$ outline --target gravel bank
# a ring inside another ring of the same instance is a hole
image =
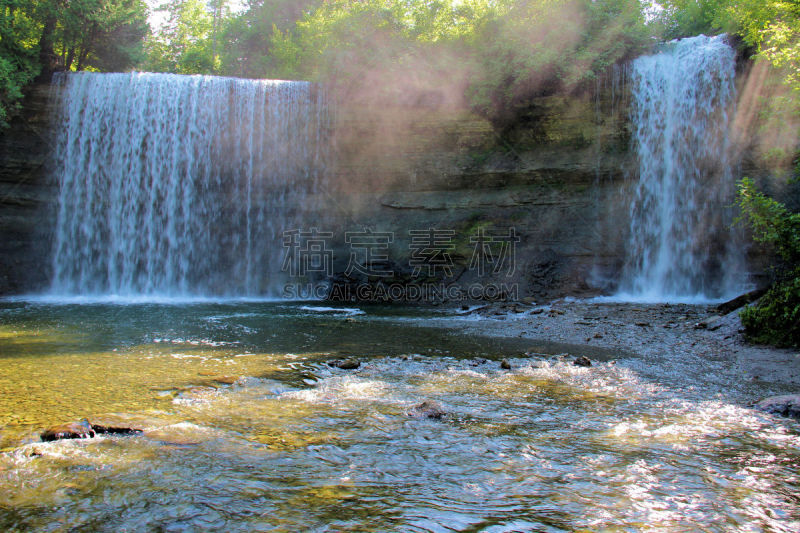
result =
[[[456,311],[452,317],[425,321],[425,325],[461,329],[466,332],[492,336],[516,337],[593,346],[628,352],[650,360],[671,360],[690,365],[695,362],[698,370],[714,373],[723,370],[729,379],[731,373],[751,382],[759,382],[780,392],[800,390],[800,351],[747,344],[743,337],[737,311],[723,315],[717,314],[715,305],[602,303],[593,301],[558,300],[546,305],[496,304],[469,311]]]

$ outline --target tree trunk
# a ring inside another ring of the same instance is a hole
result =
[[[84,40],[81,45],[81,49],[78,58],[78,62],[75,70],[81,71],[85,68],[88,57],[93,45],[97,31],[95,27],[91,30],[90,30],[87,36]]]
[[[41,70],[39,75],[35,81],[46,83],[50,82],[52,75],[58,64],[58,58],[54,52],[53,43],[53,35],[56,25],[56,17],[49,14],[45,20],[41,36],[39,42],[39,62],[41,66]]]
[[[70,47],[69,52],[66,58],[64,63],[65,65],[65,70],[69,71],[74,60],[76,48],[77,47],[74,46]]]

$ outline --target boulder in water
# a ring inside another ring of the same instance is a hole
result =
[[[580,356],[573,361],[573,365],[583,367],[591,367],[592,363],[590,359],[584,356]]]
[[[337,368],[345,370],[353,370],[359,368],[361,363],[357,360],[352,358],[348,358],[343,360],[339,359],[331,360],[327,362],[328,366]]]
[[[500,364],[500,366],[502,369],[509,370],[512,368],[510,363],[507,359],[503,359]]]
[[[359,368],[361,363],[355,359],[349,358],[341,362],[338,366],[338,368],[346,370],[351,370]]]
[[[96,418],[91,421],[84,419],[79,422],[73,422],[52,427],[44,431],[40,436],[41,440],[46,442],[51,441],[69,439],[77,439],[92,438],[98,435],[130,435],[141,434],[144,430],[142,425],[126,420],[122,417],[110,416],[104,416],[106,417]]]
[[[85,419],[79,422],[73,422],[51,427],[44,431],[40,436],[41,440],[45,442],[67,439],[78,439],[91,438],[95,437],[96,433],[89,421]]]
[[[407,411],[407,415],[414,418],[418,418],[441,419],[446,414],[444,409],[440,403],[435,401],[427,400],[417,405],[416,405]]]
[[[762,400],[754,405],[755,409],[765,412],[776,415],[800,419],[800,394],[794,394],[790,395],[784,395],[772,397]]]

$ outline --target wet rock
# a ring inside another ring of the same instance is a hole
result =
[[[584,356],[580,356],[573,361],[573,365],[583,367],[591,367],[592,365],[591,360],[588,358]]]
[[[199,444],[204,440],[197,435],[193,435],[187,432],[172,431],[168,428],[156,429],[158,430],[149,431],[145,433],[146,437],[161,444],[169,446],[184,447],[200,445]]]
[[[474,366],[478,366],[488,363],[487,359],[483,358],[476,358],[471,362],[471,366],[476,367]]]
[[[418,418],[441,419],[446,414],[443,407],[439,402],[427,400],[413,407],[407,411],[407,415],[414,418]]]
[[[766,293],[766,289],[758,289],[737,297],[721,304],[716,307],[716,311],[721,314],[727,314],[740,308],[758,299]]]
[[[91,426],[94,431],[98,434],[128,435],[142,434],[144,430],[141,428],[135,427],[131,425],[102,425],[92,424]]]
[[[87,419],[81,421],[69,423],[51,427],[44,431],[40,436],[41,440],[45,442],[67,439],[78,439],[91,438],[95,437],[96,433]]]
[[[353,370],[359,368],[361,363],[355,359],[349,358],[336,363],[337,368],[345,370]]]
[[[699,322],[694,325],[694,329],[706,329],[710,331],[714,331],[718,329],[722,326],[722,317],[715,316]]]
[[[512,368],[510,363],[507,359],[503,359],[500,364],[500,366],[502,369],[509,370]]]
[[[545,309],[543,308],[535,308],[537,309],[532,309],[530,312],[531,315],[536,315],[541,314],[543,313]]]
[[[650,325],[650,323],[642,321],[639,321],[635,322],[635,325],[641,327],[649,327]]]
[[[233,385],[239,378],[236,376],[216,376],[212,378],[212,381],[221,384]]]
[[[465,304],[462,304],[460,308],[463,311],[468,311],[469,309],[469,305]]]
[[[775,415],[795,418],[800,420],[800,394],[784,395],[768,398],[761,401],[754,405],[755,409]]]

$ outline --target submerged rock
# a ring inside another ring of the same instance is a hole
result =
[[[121,416],[102,416],[104,417],[92,418],[89,423],[96,434],[127,435],[133,435],[140,434],[144,432],[145,425],[128,420]]]
[[[76,439],[93,438],[97,434],[87,419],[78,422],[73,422],[51,427],[44,431],[40,436],[41,440],[45,442],[67,439]]]
[[[417,405],[416,405],[407,411],[407,415],[414,418],[420,418],[441,419],[446,414],[444,409],[440,403],[435,401],[427,400]]]
[[[239,378],[238,376],[213,376],[212,381],[220,384],[224,384],[231,385],[237,382]]]
[[[754,408],[764,412],[776,415],[800,419],[800,394],[784,395],[772,397],[762,400],[754,405]]]
[[[592,363],[590,359],[584,356],[580,356],[573,361],[573,365],[583,367],[591,367]]]
[[[342,360],[340,359],[331,360],[326,363],[329,367],[333,367],[345,370],[351,370],[359,368],[361,364],[358,360],[351,358]]]
[[[361,363],[354,359],[346,359],[338,365],[338,368],[346,370],[350,370],[359,368]]]
[[[500,366],[502,369],[509,370],[512,368],[510,363],[507,359],[503,359],[500,364]]]

